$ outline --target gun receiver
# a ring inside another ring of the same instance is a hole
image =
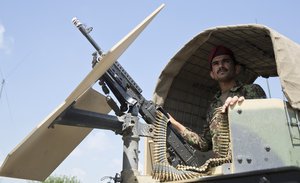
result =
[[[134,116],[138,116],[140,114],[147,124],[153,124],[155,120],[156,112],[158,110],[162,111],[166,116],[168,116],[161,106],[157,106],[150,100],[146,100],[141,93],[142,93],[142,90],[126,71],[117,61],[106,72],[100,79],[99,77],[99,83],[102,87],[103,92],[107,95],[107,101],[110,106],[113,110],[117,116],[122,116],[125,112],[130,113]],[[167,144],[169,151],[169,153],[172,157],[170,161],[173,166],[175,166],[178,164],[183,164],[193,166],[201,166],[200,162],[195,154],[196,150],[192,146],[188,145],[178,133],[168,124],[168,130]],[[92,28],[86,28],[78,19],[74,18],[71,20],[74,24],[93,46],[97,50],[93,55],[93,59],[92,64],[93,66],[102,60],[103,53],[101,49],[98,45],[92,38],[89,34]],[[120,108],[117,104],[109,95],[110,90],[114,95],[120,104]]]

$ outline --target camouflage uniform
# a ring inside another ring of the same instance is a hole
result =
[[[221,97],[221,93],[219,90],[214,97],[208,109],[207,118],[207,125],[205,125],[203,132],[201,135],[199,135],[191,131],[192,130],[187,129],[181,134],[185,140],[186,140],[193,146],[201,151],[208,151],[212,149],[214,153],[217,148],[219,147],[215,147],[217,144],[217,135],[215,135],[216,129],[218,128],[218,124],[216,123],[211,123],[211,118],[212,120],[214,110],[219,107],[220,107],[224,104],[223,103],[220,97]],[[253,99],[266,98],[266,94],[260,86],[256,84],[245,85],[239,82],[237,82],[237,86],[233,87],[229,92],[229,96],[227,97],[239,96],[237,97],[244,96],[246,100],[247,99]]]

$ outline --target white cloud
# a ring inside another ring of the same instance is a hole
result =
[[[0,49],[3,49],[4,47],[4,34],[5,30],[4,26],[0,24]]]
[[[79,179],[83,179],[87,174],[86,171],[82,170],[84,169],[78,168],[72,168],[70,174],[72,175],[76,175]]]
[[[104,131],[95,131],[95,130],[91,132],[83,142],[81,145],[74,149],[72,153],[71,152],[70,157],[75,158],[79,158],[85,156],[89,156],[90,158],[94,158],[93,157],[96,159],[100,157],[96,156],[93,156],[91,157],[91,154],[107,153],[108,153],[114,148],[112,145],[114,140],[113,139],[111,136],[111,135]]]
[[[12,50],[11,50],[14,40],[12,37],[5,37],[5,28],[1,23],[0,25],[0,51],[3,50],[6,54],[10,54]]]
[[[97,132],[90,134],[88,138],[86,144],[88,149],[90,150],[94,150],[100,152],[106,151],[110,148],[112,147],[113,142],[111,138],[109,138],[109,135],[103,131],[97,131]]]
[[[111,160],[111,164],[109,165],[111,169],[112,168],[117,168],[115,167],[121,168],[122,166],[122,160],[119,158],[114,158]]]

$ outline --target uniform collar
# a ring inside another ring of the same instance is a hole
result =
[[[239,81],[236,81],[236,85],[234,87],[230,89],[230,93],[233,93],[240,89],[243,85],[243,83]],[[218,99],[219,99],[221,95],[221,91],[220,90],[216,93],[215,98]]]

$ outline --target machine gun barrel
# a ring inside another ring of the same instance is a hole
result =
[[[128,105],[126,104],[133,105],[137,103],[136,99],[135,99],[129,95],[128,95],[126,90],[129,88],[135,92],[136,93],[141,93],[142,91],[140,87],[137,84],[130,76],[122,66],[116,61],[108,71],[100,78],[98,78],[102,80],[107,84],[118,100],[120,102],[121,106],[121,111],[123,112],[128,108],[124,106]],[[92,28],[86,28],[75,16],[72,20],[72,22],[79,30],[88,40],[93,46],[96,50],[101,59],[103,53],[100,47],[89,34],[92,30]],[[93,54],[95,58],[94,58],[93,62],[93,66],[100,60]]]
[[[72,22],[80,31],[88,40],[93,46],[99,54],[100,55],[102,55],[102,51],[100,47],[98,45],[92,38],[89,34],[89,32],[93,31],[92,30],[92,27],[91,27],[87,29],[85,27],[75,16],[72,20]]]

